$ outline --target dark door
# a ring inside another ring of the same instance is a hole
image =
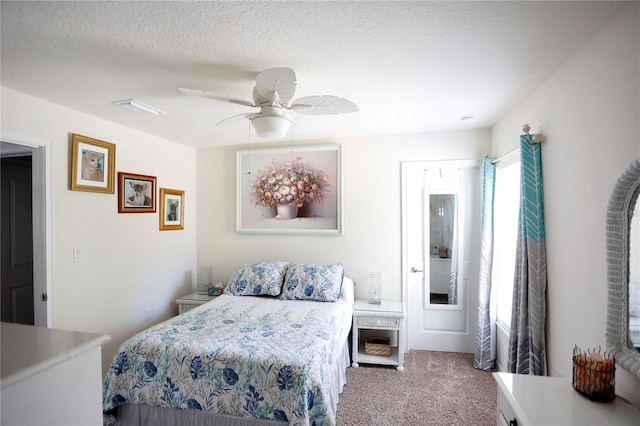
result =
[[[1,321],[34,325],[33,266],[32,194],[32,165],[31,156],[21,156],[19,157],[3,158],[0,165],[1,171],[1,227],[0,231],[1,243]]]

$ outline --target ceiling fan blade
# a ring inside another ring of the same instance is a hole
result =
[[[354,103],[347,99],[329,95],[325,95],[321,96],[309,96],[296,99],[289,108],[300,114],[311,115],[336,114],[356,112],[360,109]]]
[[[283,67],[267,69],[261,72],[256,79],[256,84],[253,95],[255,104],[259,105],[266,102],[273,103],[287,103],[292,99],[295,92],[296,84],[296,77],[295,73],[292,69]]]
[[[259,114],[249,113],[244,113],[242,114],[237,114],[224,119],[216,123],[218,125],[224,125],[234,123],[242,120],[246,118],[251,119],[255,117],[252,117]]]
[[[221,95],[202,90],[189,89],[183,88],[179,88],[179,90],[190,95],[193,95],[203,97],[214,100],[231,103],[252,107],[256,107],[258,106],[246,100],[225,95]]]

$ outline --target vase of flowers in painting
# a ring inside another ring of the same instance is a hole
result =
[[[277,212],[276,219],[284,220],[288,220],[293,219],[297,217],[299,208],[295,205],[290,205],[279,204],[277,207]]]
[[[327,198],[329,190],[329,177],[325,172],[308,163],[303,162],[300,156],[293,161],[273,162],[264,169],[258,172],[258,177],[253,181],[251,191],[251,202],[257,206],[276,208],[277,213],[275,219],[280,220],[290,220],[298,217],[299,211],[314,202],[322,203]]]

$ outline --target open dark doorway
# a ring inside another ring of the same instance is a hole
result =
[[[8,322],[34,325],[33,233],[32,212],[32,155],[24,155],[2,158],[0,166],[1,174],[1,248],[1,321]]]

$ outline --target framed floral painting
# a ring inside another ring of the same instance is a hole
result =
[[[342,196],[342,145],[334,144],[240,149],[236,152],[236,233],[339,235],[343,235]]]

